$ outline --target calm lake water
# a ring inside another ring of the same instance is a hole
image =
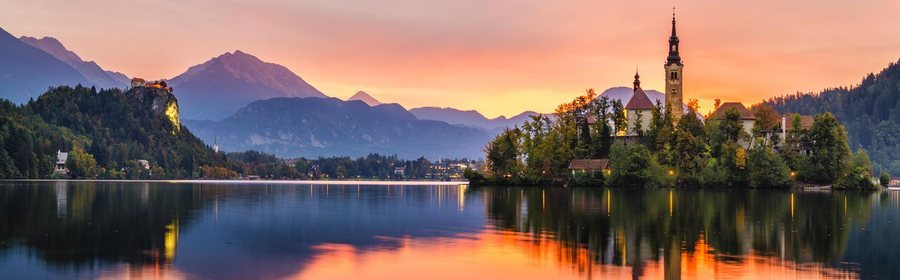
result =
[[[640,278],[644,279],[853,278],[898,279],[900,273],[900,192],[833,192],[650,190],[469,187],[465,186],[334,186],[192,183],[34,182],[0,182],[0,279],[104,278],[225,279],[598,279]]]

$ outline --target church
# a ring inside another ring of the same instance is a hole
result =
[[[684,66],[679,53],[679,40],[676,30],[676,19],[673,13],[671,34],[668,41],[668,55],[664,67],[666,80],[665,85],[664,98],[665,102],[664,109],[672,112],[673,119],[676,123],[684,113],[683,106],[683,68]],[[627,131],[624,132],[625,136],[637,136],[637,127],[644,131],[648,129],[652,110],[656,106],[646,94],[640,86],[640,77],[639,73],[635,73],[633,85],[633,95],[624,107],[627,123]]]

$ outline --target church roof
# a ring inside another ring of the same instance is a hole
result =
[[[634,77],[635,79],[634,84],[634,88],[632,96],[628,102],[625,107],[626,110],[651,110],[655,107],[653,103],[646,94],[640,87],[640,77],[637,72]]]
[[[634,94],[625,107],[625,109],[630,110],[652,110],[655,106],[642,89],[639,87],[634,90]]]
[[[727,111],[731,108],[733,108],[739,112],[742,120],[754,120],[756,119],[755,115],[740,102],[728,102],[721,104],[721,106],[709,115],[708,119],[718,120],[720,119],[724,119]]]

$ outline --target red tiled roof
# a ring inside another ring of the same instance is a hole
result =
[[[739,112],[742,120],[755,120],[756,118],[754,114],[749,110],[740,102],[728,102],[721,104],[721,106],[709,115],[708,119],[718,120],[720,119],[724,119],[729,108],[733,108]]]
[[[646,94],[640,87],[636,87],[633,94],[631,98],[625,107],[625,109],[630,110],[652,110],[655,106],[651,101]]]

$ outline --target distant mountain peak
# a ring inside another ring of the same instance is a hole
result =
[[[186,118],[201,119],[222,119],[235,112],[240,108],[254,101],[280,97],[312,97],[325,98],[325,95],[287,68],[281,65],[264,61],[255,56],[240,50],[235,50],[212,58],[204,63],[190,67],[187,71],[171,79],[168,83],[173,86],[181,104],[184,109]]]
[[[361,101],[372,107],[377,106],[382,104],[382,103],[367,93],[361,90],[357,92],[354,95],[347,99],[349,101],[356,100]]]

